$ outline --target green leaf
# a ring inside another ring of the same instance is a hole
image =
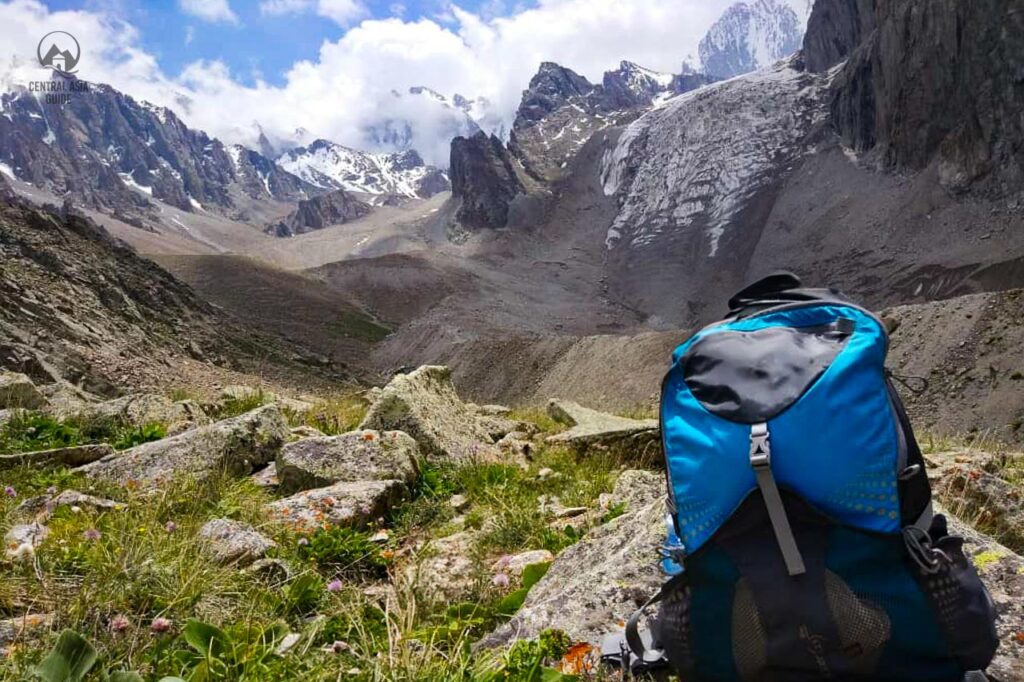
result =
[[[80,682],[95,664],[97,659],[96,649],[83,637],[74,631],[66,630],[59,637],[53,650],[36,667],[33,671],[34,676],[46,682]]]
[[[523,587],[509,594],[498,603],[495,608],[496,615],[511,617],[522,607],[530,589]]]
[[[543,562],[526,566],[523,571],[522,577],[523,587],[528,590],[540,581],[550,568],[551,562]]]
[[[552,668],[543,668],[541,671],[540,682],[568,682],[578,680],[577,676],[566,675]]]
[[[452,605],[447,608],[445,612],[445,619],[466,619],[476,617],[486,611],[485,607],[477,603],[465,602]]]
[[[229,638],[223,631],[213,626],[194,619],[189,619],[183,630],[183,637],[189,645],[204,657],[218,657],[229,643]]]
[[[138,673],[129,671],[119,671],[111,674],[108,678],[108,682],[144,682],[143,678]]]

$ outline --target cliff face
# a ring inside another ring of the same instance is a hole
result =
[[[814,14],[806,42],[809,66],[822,69],[848,51],[849,59],[839,75],[831,107],[835,126],[846,145],[859,152],[872,150],[885,168],[922,169],[937,160],[940,180],[947,189],[964,190],[975,185],[998,195],[1017,191],[1024,176],[1024,76],[1024,1],[1014,0],[839,0]],[[850,50],[858,33],[862,34],[861,44]]]
[[[339,189],[299,202],[297,210],[278,223],[269,226],[265,232],[280,237],[288,237],[306,233],[339,224],[350,222],[369,214],[372,209],[369,204],[357,199],[344,190]]]
[[[469,229],[494,228],[504,227],[507,223],[510,203],[517,194],[522,193],[524,189],[514,169],[512,160],[506,148],[497,137],[487,135],[481,132],[470,138],[455,138],[452,143],[450,172],[453,197],[461,202],[456,216],[460,224]]]

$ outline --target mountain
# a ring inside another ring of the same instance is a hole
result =
[[[447,160],[448,145],[453,138],[460,136],[471,136],[481,129],[469,112],[474,110],[473,103],[460,96],[461,107],[452,100],[432,89],[422,86],[414,86],[405,92],[391,91],[378,102],[377,110],[383,112],[380,118],[364,126],[362,134],[366,147],[387,152],[396,152],[416,149],[434,164],[444,164]]]
[[[530,176],[541,182],[556,181],[565,175],[565,169],[584,143],[598,130],[623,123],[635,117],[645,108],[662,104],[677,95],[712,81],[701,74],[673,75],[654,72],[624,60],[617,70],[605,73],[601,84],[594,84],[570,69],[551,62],[543,63],[523,94],[510,134],[509,148]]]
[[[280,237],[289,237],[334,225],[346,223],[369,214],[372,210],[370,205],[353,197],[345,190],[339,189],[299,202],[297,210],[282,220],[268,227],[265,232]]]
[[[386,154],[363,153],[320,138],[308,146],[290,150],[277,159],[277,164],[286,171],[321,189],[338,189],[377,195],[394,195],[413,198],[427,198],[450,188],[446,172],[426,164],[415,150]]]
[[[0,161],[13,177],[85,206],[155,224],[160,214],[153,199],[190,213],[209,211],[231,214],[242,198],[291,202],[304,198],[317,189],[275,167],[273,162],[254,151],[225,147],[221,142],[188,127],[170,110],[138,101],[107,86],[66,80],[89,91],[72,93],[64,103],[51,103],[21,87],[0,95]]]
[[[510,203],[514,197],[524,191],[509,153],[499,138],[480,132],[470,138],[457,138],[452,142],[451,171],[453,200],[460,202],[456,217],[461,225],[472,230],[484,228],[501,228],[507,223]]]
[[[776,61],[797,51],[800,47],[813,0],[753,0],[734,4],[723,13],[700,42],[698,51],[703,72],[719,78],[729,78],[769,66]]]

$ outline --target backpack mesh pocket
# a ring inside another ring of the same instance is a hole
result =
[[[667,594],[660,605],[655,625],[656,639],[670,665],[677,671],[684,674],[693,670],[694,665],[691,634],[692,630],[690,609],[691,603],[691,593],[689,585],[683,583],[678,588]]]

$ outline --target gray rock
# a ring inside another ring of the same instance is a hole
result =
[[[516,172],[512,159],[507,149],[496,136],[479,132],[470,138],[457,137],[452,141],[450,172],[452,187],[452,196],[459,204],[457,219],[463,227],[474,230],[503,228],[508,222],[510,204],[515,196],[524,192],[524,187]]]
[[[509,407],[501,405],[490,404],[488,405],[477,406],[476,411],[482,416],[507,416],[512,411]]]
[[[658,548],[664,543],[664,481],[635,497],[654,500],[644,506],[628,510],[621,516],[587,534],[580,542],[566,549],[554,561],[545,577],[532,588],[523,607],[512,619],[482,641],[481,647],[503,647],[515,640],[535,638],[543,629],[552,628],[565,631],[573,641],[599,645],[602,638],[615,624],[624,621],[660,587],[664,578],[658,566]]]
[[[270,515],[301,532],[312,532],[324,525],[364,527],[371,521],[385,514],[402,499],[406,492],[406,487],[400,480],[341,482],[327,487],[305,491],[269,504],[266,509]]]
[[[570,427],[568,431],[548,437],[546,442],[567,444],[581,452],[595,446],[608,448],[633,455],[639,460],[656,458],[660,451],[659,428],[657,420],[635,420],[604,413],[581,406],[571,401],[551,400],[548,405],[548,413],[553,419]]]
[[[2,429],[6,423],[12,420],[16,414],[16,410],[4,409],[0,409],[0,429]]]
[[[973,466],[957,464],[949,468],[936,488],[936,492],[961,515],[967,515],[981,524],[1004,544],[1015,551],[1024,551],[1024,490],[994,475]]]
[[[227,519],[215,519],[206,523],[199,531],[199,536],[203,541],[204,550],[217,562],[223,565],[248,566],[265,557],[268,551],[276,546],[274,542],[247,524]]]
[[[276,462],[271,462],[267,466],[253,474],[250,478],[254,484],[262,488],[277,488],[279,481],[277,474],[277,467]]]
[[[460,400],[452,383],[450,368],[437,366],[424,366],[408,374],[397,375],[383,390],[379,398],[370,408],[359,428],[367,429],[404,431],[415,439],[425,457],[435,460],[465,462],[498,457],[498,451],[489,435],[476,419],[476,414]]]
[[[124,484],[132,482],[148,486],[157,485],[181,474],[201,478],[215,471],[223,470],[242,475],[273,460],[287,439],[288,428],[280,409],[272,404],[236,417],[192,430],[174,437],[141,445],[105,458],[81,468],[89,477]]]
[[[13,372],[3,371],[0,374],[0,409],[20,408],[25,409],[38,409],[46,405],[46,399],[27,375]]]
[[[514,432],[524,433],[529,431],[531,425],[520,421],[498,416],[480,416],[478,421],[485,432],[495,441],[497,441]]]
[[[36,522],[25,524],[20,524],[12,526],[4,536],[4,544],[7,549],[9,554],[22,545],[27,545],[34,549],[41,545],[49,534],[49,528],[41,523]]]
[[[159,423],[178,433],[195,427],[210,424],[210,419],[198,404],[192,400],[173,401],[164,396],[156,394],[135,394],[108,401],[84,406],[75,413],[86,420],[116,420],[136,426]]]
[[[0,470],[7,468],[25,465],[42,466],[56,466],[77,467],[97,461],[105,457],[115,456],[116,452],[113,447],[107,444],[96,444],[92,445],[83,445],[70,447],[0,456]]]
[[[324,436],[325,434],[320,430],[308,425],[301,425],[291,429],[290,434],[294,439],[315,438]]]
[[[10,644],[19,639],[39,633],[52,627],[56,619],[54,614],[27,614],[18,617],[0,620],[0,647]]]
[[[115,501],[86,494],[73,490],[66,490],[52,496],[48,495],[38,496],[24,500],[15,510],[16,514],[35,516],[36,520],[41,522],[46,520],[57,509],[62,506],[86,508],[96,511],[107,511],[121,509],[123,505]]]
[[[465,511],[470,505],[469,500],[464,495],[458,494],[452,496],[449,501],[449,505],[457,512]]]
[[[404,570],[404,578],[420,594],[428,600],[437,600],[456,601],[469,595],[480,577],[477,573],[472,557],[474,547],[480,535],[480,531],[470,530],[459,532],[446,537],[429,541],[417,553],[416,557]]]
[[[339,435],[305,439],[287,444],[277,456],[277,475],[281,491],[286,494],[298,491],[324,487],[340,481],[383,480],[399,480],[411,485],[418,476],[418,450],[416,442],[408,435],[399,431],[381,432],[371,430],[361,430]]]

